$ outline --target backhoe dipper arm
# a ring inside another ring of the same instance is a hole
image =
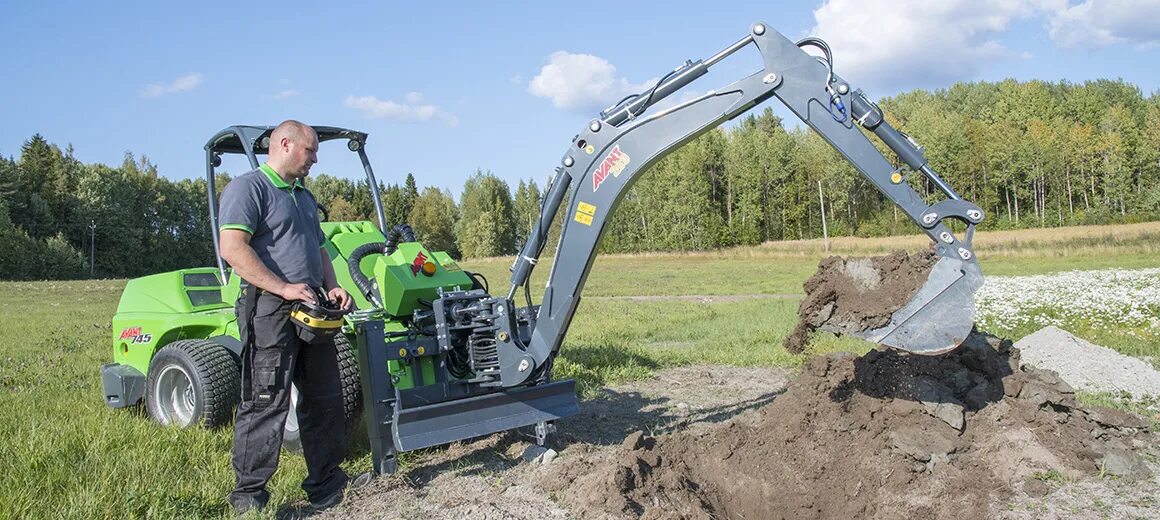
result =
[[[525,285],[547,238],[547,231],[568,191],[572,192],[564,225],[535,326],[525,344],[500,348],[501,381],[506,388],[529,382],[547,366],[560,347],[575,311],[608,219],[640,172],[693,138],[775,96],[833,146],[933,239],[939,257],[951,258],[977,273],[970,242],[974,226],[984,218],[980,208],[962,200],[931,170],[918,146],[883,120],[881,110],[831,71],[829,52],[823,41],[810,38],[794,43],[763,23],[756,23],[746,37],[705,61],[688,62],[660,80],[656,86],[605,111],[577,136],[568,149],[546,195],[539,222],[512,267],[510,300],[519,286]],[[752,42],[762,55],[764,69],[753,75],[689,101],[645,115],[646,109],[705,73],[709,67]],[[948,198],[929,207],[859,129],[859,125],[873,132],[910,167],[925,174]],[[959,240],[941,221],[950,217],[968,223],[966,240]],[[825,49],[825,61],[801,50],[810,45]]]

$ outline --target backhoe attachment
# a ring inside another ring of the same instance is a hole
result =
[[[547,229],[569,194],[564,225],[544,297],[528,342],[499,351],[503,386],[526,382],[557,353],[575,310],[607,222],[638,173],[698,135],[744,113],[770,98],[776,98],[836,149],[933,240],[937,261],[926,283],[882,327],[852,332],[858,337],[918,354],[941,354],[956,348],[972,329],[974,317],[973,295],[984,281],[971,245],[975,227],[985,216],[979,207],[963,200],[933,171],[916,142],[887,123],[880,108],[834,72],[830,50],[823,40],[811,37],[793,42],[763,23],[756,23],[745,37],[706,60],[688,61],[663,77],[656,85],[605,110],[573,139],[547,192],[540,220],[512,267],[510,299],[526,284],[547,239]],[[647,110],[707,72],[708,68],[749,45],[755,45],[762,56],[763,68],[755,74],[685,102],[652,111]],[[921,175],[946,198],[930,205],[907,182],[908,173]],[[872,132],[904,165],[896,169],[867,138]],[[949,218],[966,224],[962,239],[943,223]],[[806,53],[806,46],[819,49],[822,56]]]
[[[932,171],[916,144],[885,122],[880,109],[834,73],[829,49],[823,41],[810,37],[795,43],[758,22],[746,37],[707,59],[686,62],[645,91],[621,101],[589,122],[570,144],[544,198],[540,217],[512,268],[511,287],[506,296],[489,294],[486,279],[465,273],[449,258],[406,240],[392,252],[386,243],[353,251],[348,259],[351,277],[373,306],[349,316],[357,335],[363,393],[374,469],[379,473],[395,470],[395,453],[530,426],[541,445],[553,430],[555,421],[578,413],[574,381],[553,379],[552,365],[581,299],[581,293],[609,219],[639,174],[681,145],[772,98],[778,99],[833,146],[934,241],[935,264],[926,283],[887,320],[880,314],[869,328],[852,332],[871,341],[921,354],[945,353],[965,339],[973,323],[973,294],[983,282],[971,245],[974,228],[984,217],[980,208],[963,200]],[[727,86],[664,108],[655,105],[705,73],[710,67],[748,45],[756,45],[764,64],[759,72]],[[528,279],[547,241],[549,227],[560,210],[565,212],[561,234],[541,303],[533,305]],[[932,205],[923,199],[863,133],[872,132],[914,172],[918,172],[947,197]],[[364,272],[361,254],[382,253],[373,267],[373,283]],[[967,226],[961,240],[943,223],[949,218]],[[517,306],[516,294],[523,286],[527,306]],[[823,57],[807,54],[802,47],[821,48]]]

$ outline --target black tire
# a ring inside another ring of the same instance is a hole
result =
[[[362,407],[361,383],[357,355],[348,338],[342,334],[338,334],[335,341],[340,378],[342,385],[344,414],[348,427],[359,421]]]
[[[343,333],[335,336],[335,344],[343,398],[343,410],[348,430],[357,423],[360,418],[362,400],[357,357],[347,337]],[[301,453],[301,441],[295,413],[296,399],[296,389],[292,389],[292,408],[288,414],[283,433],[283,447],[290,452]]]
[[[159,423],[186,428],[197,425],[213,428],[230,424],[240,396],[240,373],[234,356],[223,346],[203,339],[176,340],[159,350],[150,362],[146,384],[146,407],[148,415]]]

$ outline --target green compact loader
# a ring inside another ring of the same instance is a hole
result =
[[[266,153],[272,127],[232,126],[214,135],[205,146],[207,163],[206,172],[212,232],[218,266],[159,273],[128,281],[113,319],[113,363],[103,365],[101,371],[106,403],[116,409],[144,403],[149,416],[162,424],[186,427],[199,424],[211,427],[230,424],[240,393],[240,341],[234,305],[240,291],[240,281],[220,259],[215,192],[215,168],[221,165],[222,154],[244,154],[253,169],[259,166],[258,156]],[[350,292],[360,310],[371,307],[365,294],[353,281],[349,261],[361,246],[358,278],[372,277],[381,284],[397,315],[409,315],[418,301],[435,299],[439,290],[466,290],[478,285],[469,274],[462,271],[447,253],[427,251],[405,225],[387,227],[375,178],[364,149],[367,133],[332,127],[314,127],[321,141],[346,140],[348,149],[357,153],[362,161],[379,222],[322,222],[328,252],[340,284]],[[343,387],[344,407],[348,422],[355,422],[362,407],[361,390],[353,329],[348,322],[336,339]],[[403,388],[413,384],[411,367],[393,363],[389,370]],[[284,441],[289,448],[297,448],[298,434],[296,414],[288,414]]]

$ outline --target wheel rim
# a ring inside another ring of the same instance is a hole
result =
[[[193,421],[196,398],[195,391],[190,376],[181,366],[171,365],[163,369],[157,380],[154,406],[160,413],[163,424],[173,424],[183,427],[189,426]]]

